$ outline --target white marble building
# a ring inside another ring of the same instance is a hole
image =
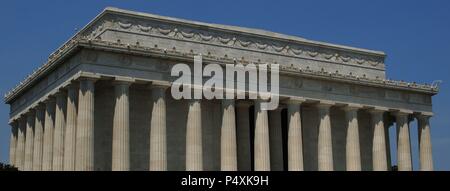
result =
[[[307,40],[302,38],[253,29],[189,21],[111,8],[107,8],[98,16],[51,55],[46,63],[30,75],[15,88],[5,95],[5,102],[10,105],[11,142],[10,147],[10,162],[23,171],[100,170],[293,170],[323,171],[342,170],[356,171],[363,170],[385,171],[397,165],[399,170],[412,170],[411,142],[409,130],[419,131],[420,170],[433,170],[429,119],[432,115],[432,96],[439,92],[436,86],[388,80],[385,75],[385,54],[380,52]],[[170,76],[170,67],[179,62],[193,63],[193,56],[202,54],[204,62],[217,64],[252,63],[280,64],[280,91],[281,103],[279,109],[268,111],[261,110],[258,100],[174,100],[170,93],[170,86],[175,78]],[[389,141],[398,141],[396,151],[399,164],[392,164]],[[389,128],[397,128],[397,140],[389,140]],[[410,127],[409,122],[416,117],[419,127]]]

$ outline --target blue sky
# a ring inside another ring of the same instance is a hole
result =
[[[179,0],[175,1],[163,0],[94,1],[90,0],[64,1],[49,0],[31,1],[15,0],[0,2],[0,44],[0,63],[2,67],[0,74],[0,91],[2,95],[17,84],[34,69],[41,65],[53,51],[73,35],[76,28],[80,29],[99,13],[108,6],[200,21],[257,28],[303,37],[308,39],[383,51],[388,55],[386,60],[387,76],[392,79],[430,83],[434,80],[443,80],[440,93],[433,98],[435,116],[431,120],[435,170],[450,170],[450,98],[450,64],[448,58],[450,54],[450,0],[399,1],[385,0],[371,1],[357,0],[327,1],[323,0],[299,1],[267,1],[263,0],[251,1],[189,1]],[[9,105],[1,104],[0,109],[0,156],[0,161],[7,161],[10,129],[8,123]],[[411,125],[411,137],[414,168],[418,169],[417,127],[415,121]],[[391,140],[395,140],[393,136],[395,131],[391,131]],[[395,163],[395,154],[392,159]]]

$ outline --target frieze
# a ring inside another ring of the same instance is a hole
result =
[[[287,55],[301,58],[316,59],[324,61],[361,66],[384,69],[384,56],[375,57],[351,52],[344,50],[338,51],[326,48],[309,46],[294,42],[285,42],[282,40],[269,39],[242,34],[219,32],[211,30],[192,29],[178,24],[167,24],[156,21],[142,20],[128,20],[124,18],[104,18],[108,21],[102,21],[100,26],[95,26],[95,30],[89,31],[83,35],[88,38],[94,38],[98,37],[102,30],[119,30],[121,31],[162,36],[168,38],[179,39],[229,47],[260,51],[281,55]]]
[[[296,90],[298,89],[320,93],[320,92],[324,93],[328,95],[343,95],[347,96],[352,97],[368,98],[376,100],[389,100],[397,102],[409,103],[424,104],[431,104],[430,96],[426,96],[421,94],[411,93],[402,91],[392,90],[386,90],[381,88],[369,87],[347,84],[340,83],[324,80],[318,80],[299,78],[291,76],[281,76],[280,79],[281,87],[284,88]]]

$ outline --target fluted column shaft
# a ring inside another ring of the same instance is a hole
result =
[[[386,145],[385,130],[383,118],[383,115],[385,111],[381,110],[372,110],[370,111],[372,118],[373,135],[372,152],[373,170],[376,171],[387,171],[388,167],[387,166],[387,158]]]
[[[254,171],[270,171],[270,148],[269,141],[270,143],[269,135],[269,131],[268,114],[267,110],[262,110],[260,101],[257,101],[255,105],[255,122],[254,145]]]
[[[333,165],[332,138],[331,125],[329,112],[332,105],[326,104],[319,104],[318,108],[319,110],[319,117],[320,121],[318,139],[318,170],[321,171],[333,171],[334,168]]]
[[[18,123],[16,122],[12,122],[11,125],[10,143],[9,152],[9,163],[14,166],[15,166],[16,153],[18,134]]]
[[[221,171],[237,171],[237,151],[236,130],[235,109],[234,100],[224,99],[226,100],[222,100],[222,116],[221,139]]]
[[[17,145],[15,155],[15,164],[18,169],[18,170],[22,171],[24,167],[25,149],[25,143],[26,125],[26,119],[23,117],[22,116],[19,120],[18,128]]]
[[[289,102],[288,105],[288,171],[304,171],[303,160],[303,144],[301,118],[300,106],[301,102]]]
[[[30,111],[27,115],[26,135],[25,138],[25,153],[24,166],[23,170],[26,171],[32,171],[33,165],[33,156],[34,136],[34,130],[35,114],[34,110],[32,111]]]
[[[249,171],[251,170],[251,148],[250,127],[249,110],[250,104],[249,102],[241,101],[236,104],[236,111],[237,137],[238,144],[237,145],[238,166],[238,170]]]
[[[360,146],[358,120],[357,116],[358,108],[349,106],[344,109],[346,113],[347,126],[346,145],[346,167],[347,171],[361,171],[361,165]]]
[[[79,98],[78,107],[76,138],[76,153],[75,170],[80,171],[94,171],[94,101],[95,79],[84,78],[80,80]]]
[[[281,113],[282,109],[280,106],[278,109],[272,110],[268,112],[269,122],[269,133],[270,161],[270,170],[273,171],[282,171],[284,170],[283,159],[283,155],[282,134],[282,128]]]
[[[129,114],[129,90],[130,82],[115,82],[115,97],[116,95],[115,104],[113,126],[113,132],[112,155],[112,171],[128,171],[130,168],[130,149]]]
[[[64,139],[64,171],[75,171],[75,157],[76,135],[77,113],[77,107],[78,91],[78,86],[72,84],[68,86],[67,95],[67,104],[66,119],[66,123]]]
[[[44,127],[45,111],[45,107],[43,106],[38,106],[36,109],[35,127],[34,134],[34,139],[33,160],[33,171],[41,171],[42,169],[43,146],[44,144]]]
[[[53,150],[53,138],[54,134],[55,112],[55,103],[56,103],[54,98],[49,98],[46,102],[45,120],[44,131],[43,155],[42,158],[42,170],[45,171],[50,171],[52,170]]]
[[[202,137],[202,127],[201,108],[201,104],[200,100],[191,100],[189,104],[188,118],[187,122],[186,137],[186,171],[203,171]]]
[[[429,119],[432,116],[421,115],[419,117],[418,115],[419,134],[418,132],[419,140],[420,170],[423,171],[433,171],[432,147],[431,138],[431,134],[430,130]]]
[[[412,169],[412,162],[411,151],[410,140],[409,123],[408,114],[406,113],[400,113],[400,112],[396,114],[397,132],[397,148],[398,170],[401,171],[411,171]]]
[[[151,171],[167,171],[167,145],[166,122],[166,97],[165,99],[166,90],[168,86],[152,86],[152,96],[153,104],[151,121],[150,138],[150,162],[149,166]]]
[[[53,151],[52,170],[55,171],[62,171],[64,166],[63,161],[64,163],[64,133],[66,122],[65,118],[66,119],[65,115],[66,111],[66,105],[67,101],[66,94],[62,92],[60,92],[56,94],[56,106],[55,119],[54,136]]]

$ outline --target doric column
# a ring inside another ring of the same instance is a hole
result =
[[[76,145],[75,170],[80,171],[94,171],[94,101],[95,81],[98,79],[90,78],[82,78],[78,81],[80,81],[78,108],[76,138]]]
[[[129,88],[132,82],[129,79],[128,81],[115,79],[117,80],[114,82],[115,92],[115,104],[113,124],[112,153],[112,171],[128,171],[130,168],[130,134],[129,107]]]
[[[261,100],[257,100],[255,106],[255,122],[254,145],[254,171],[270,171],[270,146],[269,144],[270,140],[269,135],[269,131],[268,114],[267,110],[261,110]]]
[[[56,101],[55,122],[53,142],[53,151],[52,170],[55,171],[62,171],[63,169],[64,155],[64,133],[66,122],[65,118],[67,98],[66,97],[66,93],[64,92],[58,92],[56,95]]]
[[[70,84],[67,88],[67,104],[66,119],[66,123],[64,141],[64,171],[75,171],[75,158],[76,134],[77,114],[78,92],[79,90],[78,85]]]
[[[237,116],[236,114],[237,134],[237,152],[238,170],[243,171],[251,171],[251,146],[250,129],[249,108],[252,103],[245,101],[238,101],[236,104],[236,110]]]
[[[278,107],[278,108],[274,110],[270,110],[268,113],[269,121],[269,136],[270,158],[270,170],[273,171],[283,171],[283,154],[282,135],[281,112],[283,108],[282,107]]]
[[[301,108],[300,110],[301,103],[305,100],[294,99],[290,99],[287,106],[288,110],[288,167],[288,171],[304,171],[303,160],[303,144],[301,118]]]
[[[55,108],[56,100],[52,97],[48,98],[45,102],[46,111],[45,112],[44,133],[43,149],[42,164],[42,170],[45,171],[50,171],[52,170],[53,150],[53,138],[54,134],[55,112]]]
[[[25,144],[26,124],[26,120],[25,116],[21,116],[19,120],[18,121],[18,132],[17,145],[15,155],[15,164],[18,169],[18,170],[22,171],[24,168],[25,148]]]
[[[410,171],[412,170],[412,166],[411,147],[410,142],[409,121],[409,115],[412,113],[400,111],[395,113],[397,126],[397,150],[398,170],[401,171]]]
[[[10,125],[11,125],[10,144],[9,151],[9,163],[14,166],[15,166],[16,151],[17,145],[18,127],[18,123],[17,121],[13,121]]]
[[[202,145],[202,129],[201,106],[201,101],[193,99],[194,100],[190,100],[189,105],[186,134],[186,171],[203,171],[203,163],[202,156],[203,158]]]
[[[373,132],[372,154],[373,168],[374,171],[387,171],[388,167],[387,166],[387,155],[386,148],[385,129],[384,125],[383,116],[384,112],[388,110],[387,109],[381,108],[375,108],[375,109],[368,111],[371,113]]]
[[[40,105],[36,107],[36,114],[35,123],[34,138],[33,167],[33,171],[41,171],[42,169],[43,146],[44,144],[44,127],[45,111],[45,107],[44,105]]]
[[[333,105],[330,103],[320,103],[318,106],[320,123],[319,127],[318,136],[318,170],[321,171],[333,171],[334,168],[333,165],[332,138],[331,125],[330,117],[329,112],[330,114],[330,107]]]
[[[35,116],[35,112],[36,111],[32,110],[27,113],[26,135],[25,138],[25,153],[24,166],[23,170],[26,171],[32,171],[33,163],[33,156],[34,136],[34,128]]]
[[[420,169],[422,171],[433,171],[432,147],[431,138],[431,134],[430,129],[429,120],[431,116],[430,114],[426,115],[422,114],[418,116],[417,115],[419,129],[418,130],[419,141]]]
[[[150,171],[167,171],[167,149],[166,118],[166,91],[169,86],[168,84],[158,83],[154,82],[152,86],[152,99],[153,103],[152,112],[150,134],[150,162],[149,167]]]
[[[359,133],[358,124],[358,120],[357,113],[359,108],[361,107],[353,105],[349,105],[344,108],[346,116],[347,123],[346,146],[346,167],[347,171],[361,171],[361,167],[360,146]]]
[[[234,100],[224,99],[222,102],[222,116],[221,139],[221,171],[237,171],[237,150],[236,131],[235,108],[234,104]]]

